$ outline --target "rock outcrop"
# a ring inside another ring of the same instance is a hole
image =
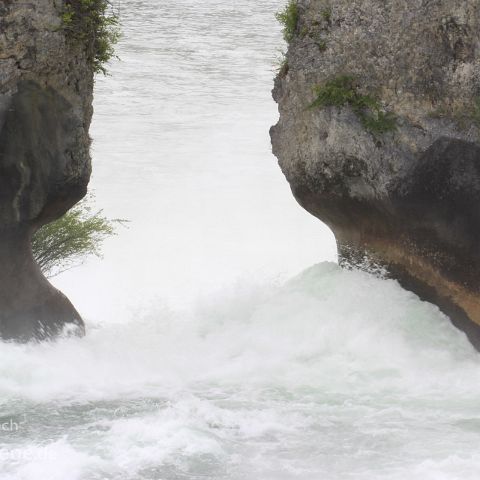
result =
[[[89,137],[88,133],[92,112],[93,69],[82,49],[68,41],[62,27],[63,0],[37,0],[30,2],[15,0],[0,0],[0,332],[1,338],[21,340],[43,339],[57,334],[70,324],[83,333],[83,321],[68,299],[51,285],[41,273],[32,256],[30,242],[32,234],[41,226],[61,216],[85,195],[90,175]]]
[[[442,308],[457,326],[464,330],[475,345],[480,346],[480,5],[477,0],[298,0],[297,5],[298,21],[286,58],[286,64],[276,79],[273,95],[279,105],[280,121],[271,131],[273,150],[297,200],[304,208],[327,224],[335,234],[341,263],[359,265],[372,262],[383,266],[406,287]]]

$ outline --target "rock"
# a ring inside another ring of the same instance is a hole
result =
[[[0,334],[2,338],[19,340],[44,339],[58,334],[70,326],[80,333],[84,332],[84,324],[80,316],[68,299],[47,281],[33,259],[30,243],[32,234],[41,226],[60,217],[86,194],[91,168],[89,152],[90,141],[88,133],[92,112],[93,69],[81,47],[68,41],[61,27],[62,1],[42,0],[31,2],[8,0],[0,3],[0,266]]]
[[[341,263],[345,265],[380,264],[406,287],[439,306],[476,346],[480,347],[480,131],[480,3],[476,0],[387,0],[380,2],[376,0],[298,0],[298,26],[286,56],[288,66],[276,77],[273,95],[279,106],[280,120],[271,130],[273,150],[297,200],[303,207],[328,225],[335,234]],[[387,113],[396,120],[391,131],[380,131],[370,128],[364,117],[380,118]],[[351,87],[336,104],[328,86],[348,77]]]

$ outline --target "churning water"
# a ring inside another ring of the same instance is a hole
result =
[[[95,121],[93,125],[96,203],[110,216],[131,219],[130,227],[106,244],[104,262],[94,261],[55,280],[87,317],[88,337],[38,345],[0,344],[0,480],[170,480],[177,479],[273,480],[478,479],[480,474],[480,361],[466,340],[437,309],[390,282],[359,272],[341,271],[335,263],[318,261],[334,259],[332,234],[295,204],[269,150],[268,126],[276,121],[276,109],[269,95],[274,60],[282,40],[272,15],[280,6],[280,0],[122,0],[122,16],[125,35],[119,50],[122,61],[112,66],[112,76],[97,82]]]

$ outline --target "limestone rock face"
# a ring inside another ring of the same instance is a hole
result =
[[[480,42],[480,3],[476,0],[298,0],[299,21],[286,57],[286,65],[276,78],[273,95],[279,106],[280,120],[271,130],[273,150],[297,200],[304,208],[327,224],[336,236],[341,262],[351,264],[379,263],[405,286],[442,308],[476,345],[480,345]],[[365,125],[353,104],[311,106],[322,87],[343,76],[352,77],[357,93],[376,100],[382,113],[389,112],[397,117],[394,131],[372,133]]]
[[[62,29],[61,12],[64,5],[63,0],[37,0],[30,2],[15,0],[0,0],[0,295],[0,336],[7,339],[27,340],[47,338],[58,333],[67,325],[76,326],[79,331],[83,332],[83,321],[68,299],[51,285],[41,273],[32,256],[30,244],[31,235],[42,225],[58,218],[85,195],[91,172],[88,131],[92,114],[93,71],[82,49],[69,43]]]

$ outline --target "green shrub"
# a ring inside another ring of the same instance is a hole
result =
[[[32,249],[34,257],[43,273],[48,277],[52,277],[83,263],[85,257],[92,255],[101,256],[101,245],[106,238],[115,234],[115,224],[122,223],[122,220],[108,220],[99,212],[93,213],[85,200],[74,207],[59,219],[42,227],[32,236]]]
[[[119,19],[118,15],[114,10],[110,0],[66,0],[62,14],[62,23],[68,39],[78,45],[84,46],[89,61],[93,67],[95,73],[106,73],[105,64],[115,56],[115,46],[120,37]]]
[[[289,0],[289,1],[285,8],[276,14],[276,18],[283,27],[283,34],[284,40],[288,43],[290,43],[294,37],[298,22],[299,16],[298,8],[296,0]]]
[[[396,129],[397,127],[395,115],[390,112],[383,112],[381,106],[380,102],[370,95],[361,95],[358,91],[356,86],[354,77],[350,76],[340,76],[325,83],[325,85],[315,87],[316,98],[310,106],[311,108],[320,107],[329,107],[333,106],[337,107],[350,106],[357,115],[366,130],[373,134],[382,134]]]
[[[315,42],[320,51],[322,52],[326,51],[327,47],[327,44],[325,40],[321,39],[320,39],[316,42]]]

